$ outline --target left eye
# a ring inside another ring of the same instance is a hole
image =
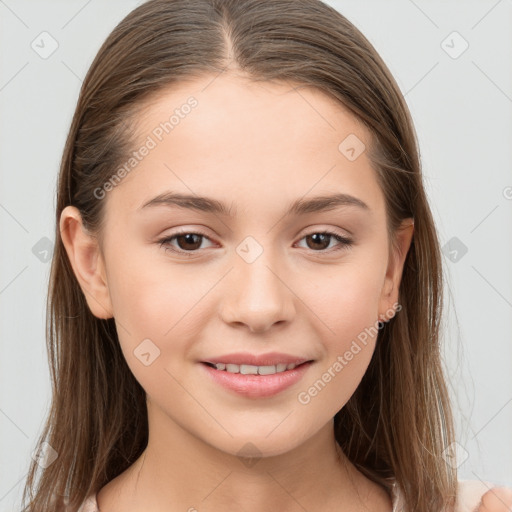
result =
[[[189,254],[197,252],[201,245],[201,239],[205,239],[210,240],[207,236],[200,233],[190,232],[181,232],[159,240],[160,247],[165,246],[165,249],[176,253]],[[348,248],[353,244],[352,240],[333,232],[324,231],[322,232],[314,232],[303,237],[301,240],[306,240],[309,248],[315,252],[329,252],[325,249],[339,250],[344,248]],[[338,242],[338,247],[333,248],[329,247],[332,239]],[[171,243],[176,239],[179,248],[175,248]]]
[[[324,249],[329,248],[330,242],[333,239],[338,242],[339,246],[331,250],[339,250],[344,248],[348,248],[353,244],[352,240],[333,232],[316,232],[309,234],[302,238],[306,240],[312,241],[314,247],[320,245],[322,250],[318,251],[315,250],[314,252],[328,252]],[[327,246],[323,247],[326,241],[327,241]]]

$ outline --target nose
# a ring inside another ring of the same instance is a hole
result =
[[[264,251],[256,260],[249,263],[235,254],[235,267],[229,274],[229,278],[225,283],[226,290],[222,295],[221,317],[223,321],[234,326],[246,326],[251,332],[258,333],[267,332],[274,324],[283,324],[291,321],[295,312],[293,287],[288,274],[282,271],[281,266],[276,265],[276,258],[270,258],[270,251]]]

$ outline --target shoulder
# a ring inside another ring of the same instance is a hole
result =
[[[512,509],[512,489],[507,487],[499,486],[495,486],[490,482],[486,482],[478,480],[458,480],[458,499],[456,508],[456,512],[510,512]],[[97,503],[96,494],[91,494],[82,505],[78,512],[99,512]],[[399,510],[400,492],[394,499],[395,510]]]
[[[82,505],[78,511],[79,512],[99,512],[99,509],[97,504],[96,493],[91,493],[87,498]]]
[[[458,498],[456,512],[507,512],[511,510],[512,504],[512,489],[505,487],[496,486],[491,482],[476,480],[459,480],[458,485]]]
[[[507,487],[499,486],[489,490],[483,494],[479,505],[478,512],[507,512],[512,511],[512,489]]]
[[[476,480],[458,480],[458,495],[455,512],[512,512],[512,489],[500,486],[496,486],[492,482]],[[398,488],[393,488],[393,512],[398,512],[407,510],[402,493]]]

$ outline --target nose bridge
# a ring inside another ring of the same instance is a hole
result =
[[[252,331],[269,329],[276,322],[290,319],[293,311],[292,295],[289,289],[285,284],[286,280],[281,275],[283,266],[278,258],[282,258],[274,248],[266,247],[252,236],[248,236],[236,247],[233,262],[234,268],[231,274],[228,291],[225,299],[224,320],[228,322],[245,323]]]

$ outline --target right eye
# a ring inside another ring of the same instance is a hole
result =
[[[176,253],[185,254],[192,254],[201,248],[201,239],[209,239],[205,234],[188,231],[181,231],[179,232],[163,238],[158,241],[159,245],[165,249]],[[175,248],[172,243],[176,239],[179,248]]]

